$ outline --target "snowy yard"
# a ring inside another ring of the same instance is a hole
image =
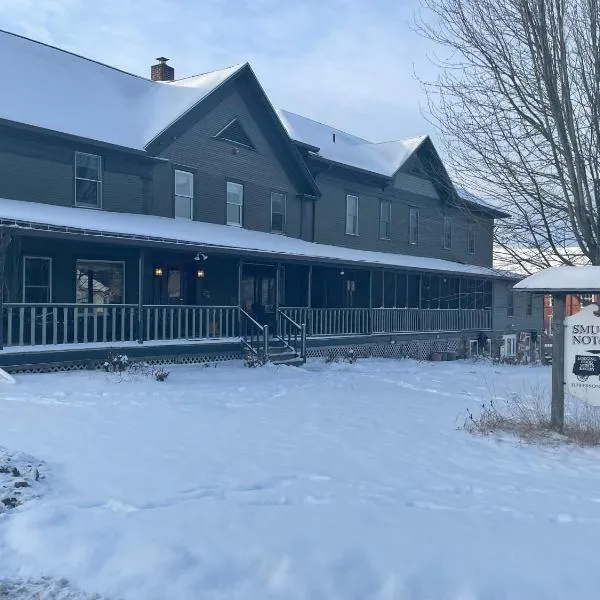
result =
[[[597,598],[597,547],[600,534],[600,451],[571,447],[543,448],[524,445],[510,439],[472,437],[460,429],[468,408],[475,409],[481,401],[549,382],[548,368],[493,366],[480,363],[419,363],[411,361],[373,360],[328,365],[315,359],[302,368],[245,369],[235,362],[208,369],[200,366],[175,366],[164,384],[141,377],[119,381],[117,376],[96,372],[19,376],[16,385],[0,384],[0,445],[43,464],[39,488],[24,505],[0,513],[0,598],[92,599],[96,593],[112,600],[216,599],[533,600]]]

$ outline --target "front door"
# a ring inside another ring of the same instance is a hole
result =
[[[276,271],[276,267],[262,265],[244,264],[242,272],[241,291],[241,308],[248,313],[258,322],[262,325],[268,325],[274,331],[277,297],[276,288],[277,282]]]

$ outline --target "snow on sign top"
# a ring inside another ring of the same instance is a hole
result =
[[[515,285],[514,289],[518,291],[553,292],[600,292],[600,266],[562,266],[549,268],[534,274],[524,279]]]
[[[295,140],[319,148],[319,155],[329,160],[357,168],[391,177],[404,163],[407,159],[425,140],[427,136],[380,143],[373,143],[367,140],[291,112],[278,108],[277,113],[289,136]]]
[[[162,243],[177,243],[206,248],[242,250],[259,254],[283,254],[299,258],[306,257],[339,262],[400,267],[496,278],[504,278],[508,276],[490,268],[464,264],[441,259],[359,250],[315,243],[280,235],[209,223],[155,216],[66,207],[14,200],[0,199],[0,220],[18,226],[26,227],[30,224],[55,227],[63,227],[110,236],[133,236]]]
[[[154,82],[59,49],[0,30],[0,54],[11,59],[11,71],[18,75],[6,81],[0,97],[0,118],[134,149],[141,150],[167,127],[245,65],[240,65],[173,82]]]

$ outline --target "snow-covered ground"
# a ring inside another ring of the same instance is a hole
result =
[[[460,429],[467,410],[486,400],[550,382],[548,368],[496,366],[470,362],[428,363],[372,359],[352,364],[311,361],[303,368],[244,369],[238,362],[211,367],[175,366],[164,384],[142,377],[124,379],[99,372],[18,376],[16,385],[0,385],[0,445],[44,461],[44,478],[40,496],[0,515],[0,598],[84,599],[99,594],[112,600],[282,599],[467,600],[597,599],[598,540],[600,535],[600,451],[574,448],[528,446],[509,439],[473,437]]]

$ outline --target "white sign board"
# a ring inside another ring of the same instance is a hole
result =
[[[577,313],[565,319],[565,358],[564,373],[567,393],[590,404],[600,406],[600,315],[598,304],[590,304]]]

